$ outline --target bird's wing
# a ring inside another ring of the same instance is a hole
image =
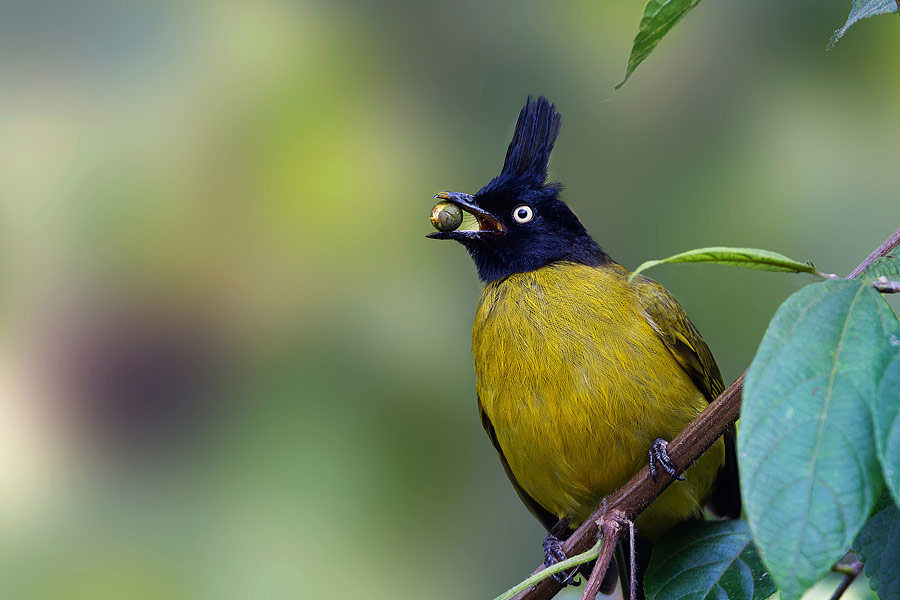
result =
[[[696,328],[691,322],[683,309],[674,298],[662,285],[647,277],[638,276],[634,283],[638,288],[638,295],[644,315],[675,358],[697,387],[710,402],[725,390],[721,374],[711,352]],[[735,431],[733,424],[723,436],[726,450],[725,462],[717,479],[710,502],[712,510],[717,514],[733,518],[740,518],[741,502],[739,489]]]
[[[548,531],[560,520],[540,504],[526,492],[520,485],[513,474],[496,435],[495,429],[487,414],[482,408],[480,399],[478,403],[482,423],[486,432],[498,454],[505,472],[521,500],[526,507],[544,526]]]
[[[698,331],[689,319],[683,309],[669,292],[661,285],[648,277],[638,276],[633,283],[638,286],[641,309],[650,324],[666,345],[676,360],[710,403],[725,389],[721,374],[711,352]]]

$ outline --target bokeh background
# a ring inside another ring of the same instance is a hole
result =
[[[850,8],[847,1],[769,0],[702,3],[674,32],[616,95],[643,2],[305,1],[109,3],[5,3],[0,10],[0,586],[3,598],[490,598],[510,586],[539,563],[541,531],[510,488],[476,414],[469,335],[479,283],[462,247],[424,239],[434,192],[476,190],[499,171],[516,116],[528,93],[555,101],[565,117],[550,171],[565,184],[565,198],[608,252],[627,266],[703,245],[757,246],[812,260],[823,270],[845,274],[900,224],[900,22],[887,16],[856,25],[831,53],[823,48]],[[775,308],[808,277],[670,265],[651,273],[677,295],[709,342],[729,382],[748,364]]]

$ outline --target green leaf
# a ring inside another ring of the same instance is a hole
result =
[[[822,274],[809,262],[799,262],[778,253],[765,250],[749,248],[715,247],[707,247],[688,251],[659,260],[653,260],[642,263],[632,274],[630,278],[647,269],[660,264],[671,263],[703,263],[716,264],[770,271],[789,272],[803,272],[818,275]]]
[[[875,394],[890,353],[888,323],[895,321],[889,307],[872,287],[857,281],[830,280],[805,287],[790,297],[776,312],[746,376],[739,443],[743,495],[753,537],[785,600],[796,600],[842,557],[866,520],[883,485],[868,407],[869,399]]]
[[[638,32],[634,40],[624,79],[616,86],[616,90],[620,89],[628,80],[639,64],[645,60],[669,30],[700,2],[700,0],[649,0],[645,8]]]
[[[830,50],[843,36],[850,27],[862,19],[883,14],[893,13],[898,11],[897,0],[853,0],[850,13],[847,20],[843,26],[834,32],[827,45],[826,50]]]
[[[776,592],[775,585],[753,544],[749,528],[745,521],[705,521],[686,523],[672,529],[655,545],[644,581],[646,600],[764,600]]]
[[[892,360],[887,366],[882,379],[878,394],[869,402],[875,431],[876,446],[886,482],[896,502],[900,503],[900,327],[896,327],[894,334],[890,336],[889,342],[895,350]]]
[[[884,277],[890,280],[900,280],[900,258],[893,255],[889,255],[877,259],[870,265],[860,273],[857,279],[861,281],[866,281],[873,280]]]
[[[853,547],[854,550],[865,564],[865,571],[870,587],[877,593],[879,600],[900,600],[900,571],[897,567],[900,562],[900,509],[889,501],[885,507],[873,514],[860,533]]]

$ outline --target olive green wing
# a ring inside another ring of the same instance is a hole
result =
[[[512,471],[497,438],[494,426],[485,412],[482,408],[479,400],[479,410],[483,427],[496,450],[498,454],[505,472],[519,497],[530,513],[536,517],[544,526],[549,531],[559,520],[557,517],[541,505],[522,488],[516,479]]]
[[[638,287],[642,311],[650,324],[682,367],[710,403],[725,389],[721,374],[711,352],[698,331],[689,319],[681,306],[663,286],[655,281],[639,275],[632,284]]]
[[[689,319],[681,306],[663,286],[650,278],[639,276],[632,282],[637,288],[642,310],[648,321],[681,366],[704,396],[711,402],[725,389],[721,374],[712,354],[699,332]],[[740,518],[741,504],[738,476],[735,430],[732,424],[723,436],[726,450],[725,462],[718,476],[710,502],[712,510],[717,514],[733,518]]]

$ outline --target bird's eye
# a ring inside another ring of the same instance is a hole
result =
[[[512,214],[515,221],[519,223],[526,223],[532,220],[534,216],[534,211],[530,206],[524,205],[520,205],[514,209]]]

